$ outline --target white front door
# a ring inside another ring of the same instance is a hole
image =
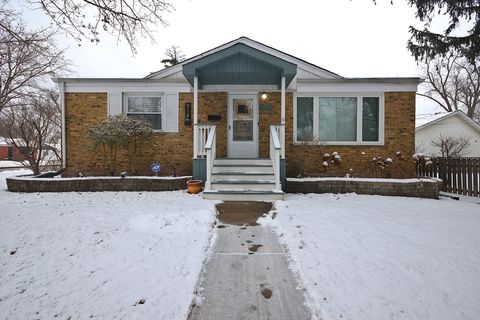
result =
[[[256,95],[234,94],[236,95],[229,95],[228,104],[228,158],[258,158],[258,100]]]

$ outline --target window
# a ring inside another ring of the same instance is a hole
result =
[[[163,130],[162,121],[162,97],[154,95],[128,95],[126,98],[126,112],[128,116],[138,119],[144,120],[150,123],[153,130]]]
[[[382,100],[380,95],[356,96],[358,95],[328,95],[316,94],[318,95],[300,96],[296,98],[295,142],[300,142],[304,141],[317,140],[321,143],[343,145],[366,144],[374,144],[378,145],[383,144],[383,107]]]
[[[297,141],[307,141],[312,140],[313,136],[313,111],[314,103],[312,97],[299,97],[297,100]]]
[[[319,110],[318,114],[319,120],[319,139],[322,141],[357,141],[357,97],[319,97]]]
[[[363,97],[362,102],[362,141],[378,141],[379,139],[379,97]]]

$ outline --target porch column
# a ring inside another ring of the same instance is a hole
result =
[[[198,158],[198,126],[197,128],[198,122],[198,78],[196,75],[194,78],[194,93],[193,102],[194,116],[193,120],[194,128],[193,136],[194,152],[194,158]]]
[[[285,98],[286,92],[285,94],[286,88],[286,83],[285,76],[282,76],[281,83],[281,135],[280,140],[282,149],[281,150],[281,158],[285,160],[285,104],[286,96]]]

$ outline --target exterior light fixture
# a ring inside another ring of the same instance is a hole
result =
[[[263,101],[266,101],[268,97],[267,93],[263,92],[260,96]]]

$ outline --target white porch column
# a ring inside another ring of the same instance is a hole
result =
[[[197,128],[198,120],[198,78],[196,75],[194,78],[194,93],[193,102],[194,116],[193,120],[194,128],[193,136],[194,142],[193,140],[194,148],[194,158],[198,158],[198,126]]]
[[[281,150],[281,158],[284,159],[285,157],[285,108],[285,104],[286,96],[285,98],[286,92],[286,81],[285,76],[282,76],[281,83],[281,131],[281,135],[280,139],[282,149]]]

